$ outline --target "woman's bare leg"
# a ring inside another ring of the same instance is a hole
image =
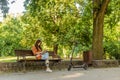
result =
[[[42,59],[45,59],[46,71],[48,72],[52,72],[52,71],[49,67],[49,53],[45,53],[42,55]]]
[[[46,65],[46,71],[48,72],[52,72],[52,71],[49,67],[49,59],[46,59],[45,63]]]

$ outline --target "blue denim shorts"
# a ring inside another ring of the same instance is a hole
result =
[[[47,52],[43,54],[41,59],[45,59],[45,60],[49,58],[49,53]]]

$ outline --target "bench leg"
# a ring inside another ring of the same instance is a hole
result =
[[[25,67],[26,62],[23,62],[23,71],[25,74],[26,70],[26,65]]]
[[[23,63],[23,71],[25,74],[26,70],[26,57],[24,55],[23,59],[25,60]]]

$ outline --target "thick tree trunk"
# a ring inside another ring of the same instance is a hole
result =
[[[93,52],[92,50],[93,54],[93,58],[94,60],[98,59],[102,59],[104,51],[103,50],[103,28],[104,18],[105,12],[107,8],[108,4],[110,0],[93,0]]]

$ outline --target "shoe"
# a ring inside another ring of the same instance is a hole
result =
[[[49,67],[48,69],[47,67],[46,72],[52,72],[52,71]]]

